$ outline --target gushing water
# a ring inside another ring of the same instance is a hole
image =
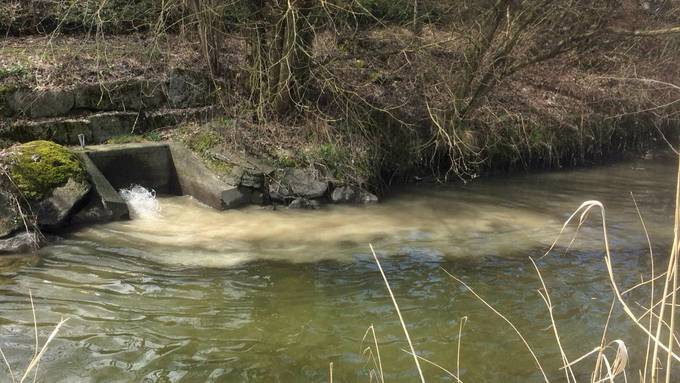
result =
[[[147,189],[139,185],[132,185],[127,189],[121,189],[119,192],[121,196],[126,202],[130,211],[131,218],[155,218],[160,216],[161,207],[157,199],[155,190],[151,189]]]

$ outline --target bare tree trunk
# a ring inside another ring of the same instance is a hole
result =
[[[309,19],[309,10],[314,0],[291,0],[280,6],[273,2],[269,2],[270,7],[263,11],[265,1],[255,1],[253,11],[257,13],[255,31],[250,41],[251,47],[251,62],[254,72],[251,76],[251,92],[257,92],[262,113],[258,113],[259,118],[264,118],[264,104],[270,105],[272,111],[281,114],[285,114],[289,112],[303,100],[305,95],[305,87],[309,77],[310,50],[314,36]]]
[[[201,50],[207,62],[211,76],[216,77],[222,73],[222,69],[220,64],[219,55],[222,46],[221,41],[223,34],[219,26],[218,8],[216,4],[215,0],[187,0],[191,9],[195,16],[197,23],[197,28],[201,44]]]

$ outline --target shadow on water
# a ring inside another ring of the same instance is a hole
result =
[[[542,380],[530,356],[512,331],[460,285],[446,276],[443,269],[459,277],[505,314],[525,333],[549,370],[559,377],[559,354],[550,330],[548,314],[536,290],[541,285],[527,257],[541,257],[568,216],[585,199],[599,199],[607,205],[616,272],[623,286],[634,285],[649,266],[645,238],[628,192],[635,193],[661,261],[671,238],[674,163],[643,162],[592,169],[485,180],[464,186],[428,185],[405,187],[381,205],[363,207],[327,207],[321,212],[251,209],[217,212],[184,197],[161,198],[160,216],[81,229],[41,251],[39,261],[6,265],[0,274],[0,317],[4,349],[12,363],[20,365],[32,356],[32,316],[27,296],[29,288],[34,292],[41,334],[47,334],[62,315],[72,318],[41,363],[41,379],[52,382],[205,381],[327,381],[329,361],[334,363],[335,381],[369,381],[362,339],[368,325],[375,325],[387,381],[410,382],[417,378],[399,323],[367,245],[370,241],[378,251],[419,354],[453,370],[461,318],[468,317],[462,338],[461,372],[465,381],[537,382]],[[598,219],[594,216],[566,255],[567,238],[553,254],[538,261],[555,303],[555,315],[571,358],[586,353],[597,344],[613,297],[606,275]],[[623,338],[633,351],[644,340],[618,309],[611,320],[611,338]],[[428,382],[450,381],[441,371],[425,366]],[[633,367],[642,362],[635,350],[630,354]]]

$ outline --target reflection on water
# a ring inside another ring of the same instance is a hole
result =
[[[596,199],[605,202],[618,277],[623,286],[634,285],[648,268],[646,244],[630,193],[637,199],[661,258],[670,240],[675,169],[673,163],[637,162],[592,169],[483,180],[467,185],[420,185],[401,189],[383,203],[365,207],[328,207],[321,211],[268,210],[256,208],[218,213],[185,197],[161,198],[162,216],[86,228],[41,251],[39,261],[3,267],[0,276],[0,319],[4,351],[15,366],[24,366],[32,354],[32,316],[27,297],[30,288],[36,298],[39,327],[44,337],[61,315],[72,318],[47,353],[38,380],[53,382],[267,382],[328,381],[328,364],[333,361],[336,382],[369,381],[369,367],[362,355],[362,338],[369,324],[375,326],[387,382],[410,382],[417,378],[400,326],[366,244],[371,243],[378,249],[416,348],[422,356],[454,370],[460,320],[469,317],[462,337],[461,374],[466,382],[537,382],[542,380],[530,356],[509,328],[443,273],[442,268],[461,278],[514,320],[527,337],[553,376],[560,379],[559,358],[546,312],[536,291],[540,284],[526,257],[542,255],[555,237],[563,221],[583,200]],[[599,341],[612,298],[603,263],[599,218],[594,215],[566,256],[560,250],[538,262],[555,302],[555,316],[571,359],[590,351]],[[617,308],[611,321],[611,338],[621,337],[630,345],[632,364],[640,365],[640,335]],[[450,381],[440,370],[424,367],[429,382]]]

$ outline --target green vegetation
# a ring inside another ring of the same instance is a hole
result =
[[[109,138],[106,142],[108,144],[116,144],[137,143],[151,141],[155,142],[164,140],[162,136],[159,132],[155,131],[151,131],[143,134],[128,134],[120,135]]]
[[[29,200],[38,200],[46,196],[52,189],[66,184],[69,179],[82,180],[86,177],[85,169],[76,155],[67,149],[57,144],[46,141],[33,141],[12,147],[10,154],[6,160],[9,164],[10,175],[21,193]]]
[[[29,75],[29,69],[25,66],[20,64],[17,64],[5,67],[0,66],[0,81],[10,77],[17,77],[21,78],[25,77]],[[0,87],[0,91],[2,90]]]
[[[187,143],[189,147],[194,151],[200,154],[205,154],[209,150],[215,147],[221,143],[224,140],[214,132],[210,130],[202,130],[197,133],[189,137]]]
[[[145,137],[141,135],[126,134],[124,135],[120,135],[109,138],[106,142],[108,144],[118,144],[135,143],[142,142],[146,141]]]

